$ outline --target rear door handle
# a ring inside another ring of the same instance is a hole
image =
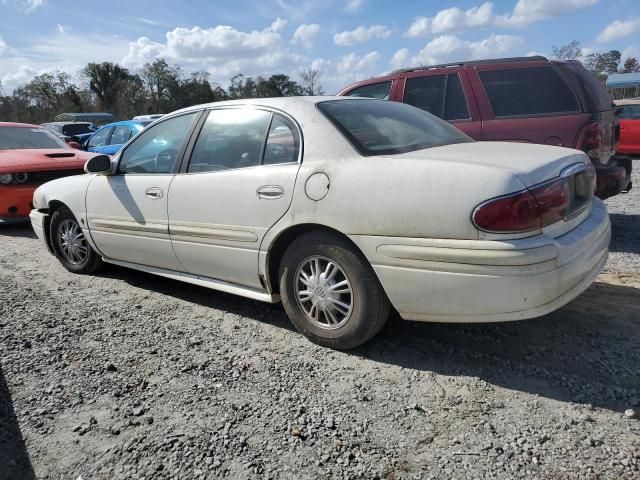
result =
[[[257,194],[259,198],[266,199],[276,199],[280,198],[284,195],[284,191],[283,187],[276,185],[266,185],[268,186],[263,186],[257,189]]]
[[[151,187],[146,190],[145,193],[146,196],[152,199],[161,199],[163,196],[163,191],[159,188],[155,187]]]

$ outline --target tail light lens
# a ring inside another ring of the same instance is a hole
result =
[[[583,139],[581,149],[585,152],[592,158],[599,158],[602,144],[602,128],[599,122],[594,122],[584,127]]]
[[[567,168],[568,174],[562,174],[558,179],[538,185],[526,190],[488,201],[476,207],[472,216],[474,223],[480,230],[497,233],[519,233],[538,229],[564,219],[584,208],[591,202],[595,188],[595,169],[589,161],[589,165],[579,164]]]

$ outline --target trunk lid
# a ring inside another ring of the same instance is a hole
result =
[[[558,177],[563,169],[577,163],[587,164],[590,160],[583,152],[566,148],[543,145],[500,142],[472,142],[436,147],[403,154],[402,158],[420,158],[426,161],[431,158],[459,164],[461,163],[481,165],[507,171],[516,176],[527,188]]]

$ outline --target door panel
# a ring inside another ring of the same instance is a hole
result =
[[[173,250],[169,236],[167,214],[167,194],[174,175],[133,175],[96,176],[89,186],[86,199],[87,215],[91,236],[101,253],[105,256],[112,259],[174,270],[182,270]]]
[[[640,153],[640,120],[630,119],[620,119],[620,139],[618,149],[619,153],[634,153],[632,154]]]
[[[261,166],[217,172],[179,175],[171,185],[169,193],[169,211],[170,231],[174,249],[179,260],[187,272],[259,289],[262,288],[258,274],[258,253],[261,242],[268,229],[276,223],[289,208],[299,164],[288,164]]]

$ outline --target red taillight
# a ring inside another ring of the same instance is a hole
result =
[[[581,172],[561,177],[555,180],[538,185],[526,190],[485,202],[477,207],[473,214],[474,224],[481,230],[498,233],[523,232],[539,229],[565,219],[586,205],[591,201],[595,187],[595,169],[589,163]],[[581,187],[586,184],[586,188]]]
[[[473,220],[476,226],[482,230],[494,232],[513,232],[533,230],[540,227],[540,219],[538,215],[538,205],[535,198],[531,192],[526,190],[508,196],[495,199],[484,203],[477,207],[473,214]]]
[[[600,156],[599,151],[602,145],[602,129],[600,123],[594,122],[586,126],[583,133],[581,149],[593,158],[597,158]]]

